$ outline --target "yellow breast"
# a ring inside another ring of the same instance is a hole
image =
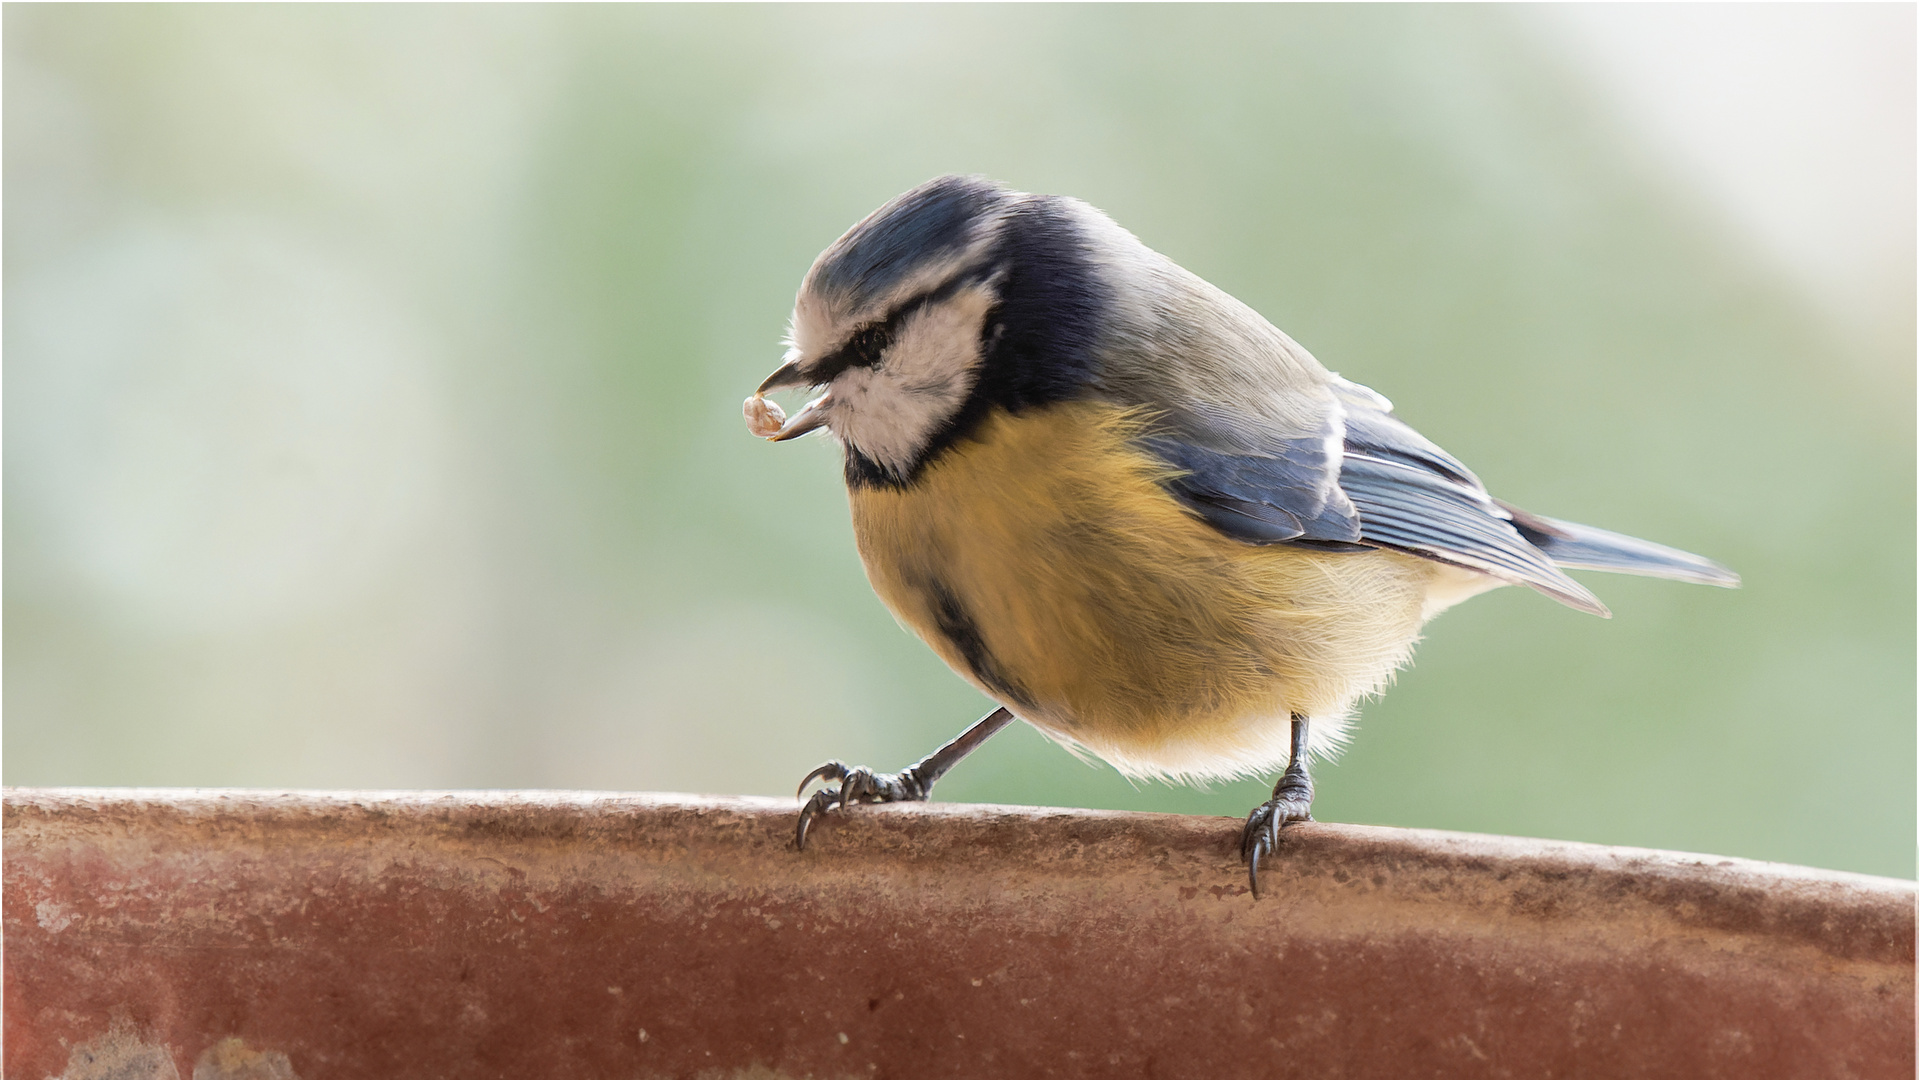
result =
[[[1332,553],[1280,546],[1258,547],[1227,538],[1183,510],[1159,484],[1169,470],[1133,445],[1141,427],[1135,416],[1112,406],[1076,403],[1020,414],[994,413],[973,438],[950,449],[905,489],[862,488],[851,491],[853,523],[870,582],[887,606],[957,671],[1050,735],[1088,749],[1131,775],[1218,777],[1264,770],[1286,760],[1290,715],[1312,716],[1316,751],[1336,745],[1352,702],[1381,688],[1410,654],[1436,564],[1391,552]]]

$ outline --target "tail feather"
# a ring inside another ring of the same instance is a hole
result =
[[[1618,533],[1532,514],[1501,502],[1500,506],[1512,515],[1513,524],[1528,542],[1548,556],[1556,565],[1567,568],[1600,570],[1730,588],[1739,587],[1740,576],[1722,565],[1701,556]]]

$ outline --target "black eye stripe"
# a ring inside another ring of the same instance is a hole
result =
[[[985,278],[982,273],[975,271],[956,275],[941,285],[916,295],[896,306],[884,320],[867,324],[854,332],[843,346],[815,364],[811,377],[816,384],[829,382],[847,369],[854,367],[878,367],[900,326],[913,315],[928,306],[951,297],[963,288],[977,284]]]
[[[890,321],[870,324],[855,332],[849,341],[838,350],[819,361],[810,376],[815,385],[829,382],[848,369],[857,366],[876,367],[891,342],[893,327]]]

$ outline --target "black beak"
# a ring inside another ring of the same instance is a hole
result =
[[[773,390],[808,386],[812,385],[811,380],[803,374],[797,362],[789,362],[780,367],[763,381],[758,388],[757,393],[764,394]]]

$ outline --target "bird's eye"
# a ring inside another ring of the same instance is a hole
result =
[[[841,347],[814,363],[810,376],[815,385],[830,382],[842,372],[854,367],[878,367],[885,350],[891,344],[892,326],[883,322],[868,325],[853,333]]]
[[[877,323],[866,327],[856,333],[845,348],[851,355],[851,366],[878,367],[886,350],[891,343],[892,329],[888,323]]]

